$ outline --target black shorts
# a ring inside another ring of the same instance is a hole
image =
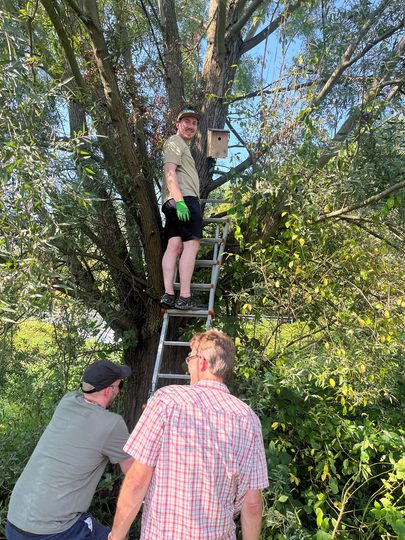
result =
[[[202,216],[200,203],[198,198],[194,196],[185,196],[184,200],[190,212],[190,221],[180,221],[177,216],[175,203],[174,199],[170,199],[163,204],[162,211],[166,218],[165,229],[165,239],[168,240],[173,237],[180,237],[184,241],[202,238]]]

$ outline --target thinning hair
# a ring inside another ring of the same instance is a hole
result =
[[[208,331],[196,334],[191,340],[190,345],[193,350],[195,349],[197,354],[202,354],[207,361],[209,370],[212,374],[220,377],[224,379],[229,378],[232,374],[234,364],[235,348],[233,342],[230,337],[221,332],[214,330],[208,330]]]

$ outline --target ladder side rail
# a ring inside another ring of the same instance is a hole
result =
[[[213,253],[213,260],[217,260],[218,256],[218,252],[219,246],[218,248],[218,243],[215,243]],[[218,242],[220,239],[220,229],[218,223],[215,228],[215,238]]]
[[[222,260],[225,249],[227,239],[229,231],[229,223],[226,223],[224,228],[223,237],[223,241],[220,245],[219,248],[218,257],[219,265],[222,265]]]
[[[219,271],[219,266],[218,261],[212,268],[211,274],[211,278],[212,288],[210,289],[208,303],[208,312],[213,311],[214,307],[214,303],[216,290],[217,282]]]
[[[160,368],[162,360],[163,355],[164,343],[166,337],[169,321],[169,316],[167,312],[166,312],[163,317],[162,327],[160,335],[158,349],[155,362],[154,370],[152,378],[152,383],[150,393],[151,396],[156,390]]]
[[[208,314],[206,324],[206,330],[210,329],[212,324],[215,298],[216,288],[218,280],[220,267],[221,266],[222,258],[225,249],[226,241],[229,229],[229,222],[226,222],[223,228],[222,237],[222,241],[219,246],[219,248],[215,254],[217,262],[212,268],[211,277],[211,282],[213,286],[209,294],[208,310]],[[219,237],[219,224],[217,224],[217,233]]]
[[[224,241],[223,233],[220,237],[220,224],[216,224],[215,231],[215,237],[218,241],[221,240],[221,243],[218,242],[215,246],[213,253],[213,261],[216,261],[216,265],[212,266],[211,273],[211,281],[212,287],[209,292],[208,309],[211,312],[214,308],[214,304],[216,288],[218,279],[219,271],[219,267],[218,265],[220,248]],[[207,323],[208,326],[208,320]]]
[[[210,291],[209,297],[208,308],[209,311],[212,311],[214,307],[216,288],[218,280],[220,267],[222,262],[222,257],[225,249],[226,241],[227,236],[229,228],[229,223],[226,223],[223,230],[223,234],[222,238],[223,240],[219,246],[218,252],[216,256],[217,263],[212,267],[211,278],[211,283],[215,285]]]
[[[214,306],[215,293],[216,289],[218,273],[217,270],[217,264],[212,266],[211,273],[210,282],[212,286],[209,292],[208,307],[208,311],[212,311]],[[219,248],[217,242],[214,247],[213,254],[213,261],[218,261],[218,252]],[[220,240],[220,228],[219,224],[216,224],[215,229],[215,239]],[[211,323],[212,316],[208,315],[206,326],[208,329]]]

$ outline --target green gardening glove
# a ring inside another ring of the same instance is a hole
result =
[[[176,203],[176,210],[177,216],[180,221],[189,221],[190,219],[190,212],[187,206],[184,201],[185,200],[181,200],[177,202]]]

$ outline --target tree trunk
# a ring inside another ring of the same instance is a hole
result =
[[[145,339],[141,337],[136,346],[131,347],[124,349],[124,362],[132,368],[132,374],[125,388],[124,407],[124,417],[131,431],[142,413],[143,407],[147,402],[148,394],[150,388],[159,338],[159,332],[156,331]]]
[[[228,13],[225,12],[225,3],[221,0],[211,0],[210,11],[210,17],[213,21],[207,31],[207,47],[202,74],[204,85],[204,92],[207,96],[204,100],[202,111],[203,115],[194,147],[196,165],[200,180],[200,192],[202,197],[206,197],[212,189],[212,179],[215,160],[206,156],[208,128],[220,129],[224,128],[229,105],[226,99],[227,94],[232,91],[234,75],[241,55],[242,39],[239,32],[227,37],[225,33],[226,26],[230,24],[238,15],[240,8],[239,4],[232,1]]]

